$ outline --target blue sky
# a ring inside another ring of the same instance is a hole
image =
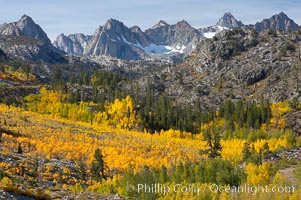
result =
[[[237,0],[228,1],[224,0],[152,0],[150,1],[138,0],[60,0],[0,0],[0,24],[16,21],[24,14],[31,16],[35,22],[39,24],[49,36],[51,40],[55,39],[58,34],[63,33],[67,34],[81,32],[79,33],[92,34],[99,25],[103,25],[109,18],[114,18],[123,22],[128,26],[138,25],[144,30],[155,24],[161,19],[170,24],[172,24],[184,19],[197,28],[204,27],[215,24],[218,19],[226,12],[230,12],[239,20],[246,24],[254,23],[262,20],[282,11],[286,13],[290,18],[294,19],[296,23],[301,24],[301,16],[300,12],[301,6],[301,1],[299,0]]]

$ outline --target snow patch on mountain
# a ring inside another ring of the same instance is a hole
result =
[[[212,38],[217,34],[224,30],[229,30],[229,28],[220,26],[214,26],[212,27],[211,27],[209,31],[206,31],[202,32],[202,35],[206,38]]]
[[[136,43],[129,42],[122,34],[122,40],[129,45],[131,45],[137,47],[141,49],[148,54],[161,54],[178,53],[184,53],[184,51],[186,48],[186,46],[182,45],[178,45],[174,47],[166,45],[157,45],[153,43],[150,44],[150,45],[143,47],[137,40]]]

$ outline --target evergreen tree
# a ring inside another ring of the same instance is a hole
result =
[[[205,131],[203,135],[204,139],[206,142],[208,147],[209,148],[204,151],[201,151],[201,154],[207,154],[209,158],[213,158],[220,157],[221,155],[222,146],[220,142],[221,138],[221,134],[220,131],[217,130],[216,127],[212,126]]]
[[[100,180],[104,179],[106,180],[107,176],[106,173],[108,169],[106,162],[104,160],[104,156],[102,154],[100,149],[99,148],[95,150],[94,157],[95,160],[92,162],[91,171],[93,178],[97,181],[102,181]]]
[[[20,143],[19,142],[17,152],[18,154],[22,154],[23,152],[23,150]]]

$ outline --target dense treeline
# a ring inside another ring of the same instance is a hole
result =
[[[262,99],[259,105],[255,103],[248,104],[244,103],[240,100],[235,102],[227,100],[218,108],[213,109],[204,107],[201,102],[193,102],[193,104],[186,104],[181,102],[177,102],[176,99],[167,96],[163,93],[157,93],[155,87],[148,83],[144,92],[139,92],[139,89],[128,89],[140,86],[133,86],[126,89],[126,85],[130,85],[132,80],[124,75],[104,70],[97,70],[90,74],[85,69],[77,73],[71,72],[67,78],[64,72],[65,68],[70,68],[71,66],[54,65],[52,74],[49,81],[51,82],[51,89],[60,93],[60,101],[63,103],[78,104],[81,102],[93,102],[96,106],[93,107],[98,111],[104,111],[106,103],[112,103],[116,99],[122,99],[128,96],[133,97],[135,107],[134,109],[141,120],[141,125],[152,133],[156,131],[172,129],[189,132],[193,134],[200,133],[202,125],[220,118],[224,118],[225,122],[224,129],[230,130],[234,130],[238,128],[247,128],[260,129],[261,125],[265,123],[268,128],[271,117],[271,112],[268,100]],[[20,67],[19,63],[14,63],[15,71],[19,67],[24,74],[28,77],[30,73],[29,65]]]
[[[151,132],[170,129],[170,128],[178,130],[190,132],[194,134],[200,131],[199,127],[202,122],[208,122],[210,119],[206,111],[202,112],[201,104],[191,105],[179,105],[174,101],[164,95],[157,97],[149,92],[139,103],[140,106],[139,113],[144,127],[150,130]]]
[[[78,103],[81,101],[92,101],[95,103],[99,103],[104,104],[105,101],[113,102],[116,98],[121,99],[127,95],[122,91],[121,84],[122,81],[128,81],[124,75],[103,70],[99,70],[95,71],[91,76],[86,71],[82,71],[79,73],[79,77],[77,77],[72,74],[66,80],[62,75],[62,71],[60,67],[56,67],[52,75],[52,89],[68,94],[68,99],[66,99],[66,102],[73,103]]]
[[[152,133],[156,131],[173,129],[188,132],[195,134],[200,133],[202,125],[213,121],[217,121],[224,118],[225,123],[221,131],[229,130],[233,131],[238,128],[256,129],[260,129],[262,124],[265,124],[267,128],[271,119],[271,108],[268,100],[262,98],[260,104],[252,103],[243,103],[242,99],[235,102],[228,100],[221,104],[218,109],[204,108],[200,101],[192,104],[177,103],[177,101],[163,94],[159,95],[154,93],[154,89],[150,86],[148,86],[144,95],[135,93],[133,98],[135,112],[140,119],[142,126]],[[69,90],[64,82],[56,82],[57,85],[53,85],[60,95],[60,99],[61,103],[78,104],[81,102],[93,102],[95,111],[99,111],[104,112],[106,104],[114,102],[114,99],[120,99],[125,98],[128,93],[121,88],[121,81],[129,81],[124,77],[114,73],[99,70],[89,77],[91,80],[86,80],[90,86],[89,92],[73,86]],[[87,78],[78,79],[77,85],[83,84]],[[63,80],[59,78],[59,72],[57,72],[54,79],[52,80]]]
[[[268,127],[271,117],[271,110],[269,101],[266,99],[261,98],[260,104],[252,103],[248,104],[244,104],[242,100],[238,100],[237,102],[234,102],[230,100],[225,101],[224,103],[220,105],[219,110],[219,117],[223,117],[225,120],[226,124],[226,128],[231,130],[235,130],[235,124],[237,124],[239,128],[243,128],[244,127],[249,128],[260,129],[260,128],[262,124],[266,124]]]

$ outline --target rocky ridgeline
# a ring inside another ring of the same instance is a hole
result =
[[[207,39],[201,42],[197,49],[190,54],[182,64],[169,66],[164,69],[159,73],[155,73],[150,76],[140,80],[140,86],[145,82],[146,78],[152,83],[157,86],[157,91],[163,87],[163,92],[173,97],[179,101],[193,102],[201,100],[201,103],[210,106],[219,104],[226,99],[243,99],[249,101],[257,101],[262,95],[266,98],[270,99],[270,103],[296,98],[300,103],[301,87],[300,83],[301,77],[301,62],[300,58],[301,32],[299,31],[287,33],[285,32],[268,30],[258,33],[253,29],[245,28],[239,28],[219,33],[212,39]]]
[[[183,20],[175,24],[171,25],[162,20],[149,29],[142,31],[138,26],[128,27],[118,20],[113,19],[109,19],[103,26],[99,26],[95,31],[93,35],[75,34],[66,35],[60,34],[52,45],[70,54],[76,54],[90,56],[108,55],[119,58],[128,60],[153,59],[163,59],[177,61],[181,61],[183,57],[190,54],[200,42],[207,38],[211,38],[216,34],[230,29],[248,27],[260,32],[267,30],[295,31],[300,29],[299,25],[282,12],[253,25],[245,25],[240,21],[236,20],[231,13],[227,12],[221,17],[215,25],[203,28],[197,29],[191,26],[187,21]]]
[[[301,159],[301,147],[295,147],[295,148],[284,150],[282,150],[278,152],[272,153],[268,155],[266,155],[263,159],[263,161],[275,162],[279,161],[283,159],[291,161],[293,160],[296,161],[300,161]]]

